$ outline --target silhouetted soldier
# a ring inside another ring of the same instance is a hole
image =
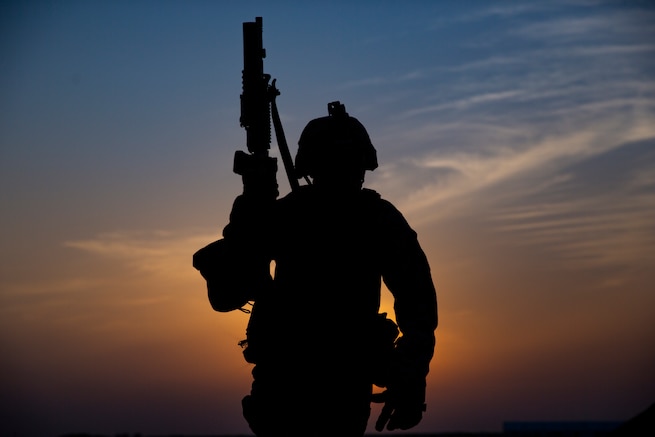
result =
[[[217,311],[230,310],[218,301],[228,295],[237,296],[235,308],[247,301],[254,301],[244,344],[246,361],[254,363],[251,393],[243,399],[243,414],[256,436],[363,436],[369,418],[373,384],[387,388],[382,419],[378,420],[377,429],[408,429],[420,423],[425,406],[426,378],[434,349],[437,320],[436,294],[426,256],[401,212],[373,190],[362,188],[365,171],[378,167],[375,150],[362,123],[347,114],[339,102],[331,102],[329,116],[311,120],[302,133],[295,162],[297,175],[311,182],[278,200],[274,169],[243,175],[244,193],[236,198],[223,239],[198,252],[194,262],[208,282],[210,300]],[[396,325],[379,312],[381,279],[393,294],[396,321],[402,335],[398,339]],[[271,260],[275,262],[274,280],[270,274]]]

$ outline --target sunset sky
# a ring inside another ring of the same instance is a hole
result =
[[[278,104],[292,155],[301,131],[310,119],[327,115],[327,103],[338,99],[365,125],[378,152],[380,167],[367,175],[366,186],[377,190],[403,212],[427,253],[438,293],[440,324],[428,385],[427,414],[413,432],[500,431],[504,421],[626,420],[655,402],[655,5],[648,1],[257,1],[5,1],[0,10],[0,435],[47,437],[69,432],[167,434],[248,434],[239,401],[250,389],[251,369],[236,343],[245,337],[246,313],[215,313],[208,303],[204,281],[191,264],[193,252],[219,237],[242,181],[232,171],[233,152],[245,149],[245,132],[239,125],[242,58],[242,22],[263,17],[266,72],[278,80]],[[283,171],[278,176],[283,196],[290,190]],[[383,310],[392,314],[392,301],[384,290]],[[315,380],[317,396],[326,388]]]

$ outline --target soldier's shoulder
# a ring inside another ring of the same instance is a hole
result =
[[[377,218],[378,222],[382,223],[384,227],[397,228],[408,228],[409,226],[402,212],[390,201],[384,198],[381,194],[374,190],[368,189],[362,189],[363,196],[365,196],[370,200],[371,210]]]
[[[311,186],[300,186],[299,188],[290,192],[284,196],[277,199],[276,204],[276,209],[279,213],[283,213],[287,211],[293,212],[296,209],[301,208],[314,197]]]
[[[368,188],[363,188],[362,187],[361,192],[362,197],[368,200],[374,200],[372,201],[378,200],[382,200],[381,194],[372,189]]]
[[[395,206],[389,201],[382,197],[380,193],[372,189],[366,188],[361,189],[361,194],[363,198],[366,201],[373,203],[380,208],[392,210],[397,210]]]
[[[384,198],[381,194],[374,190],[368,189],[363,189],[363,194],[368,200],[365,202],[368,203],[370,209],[380,219],[386,222],[404,222],[403,214],[400,211],[392,202]]]
[[[285,203],[297,201],[304,198],[311,196],[312,189],[312,185],[304,185],[299,187],[296,189],[291,191],[287,194],[282,197],[278,198],[278,203]]]

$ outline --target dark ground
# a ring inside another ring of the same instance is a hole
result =
[[[507,422],[504,427],[504,432],[494,433],[437,433],[409,434],[389,432],[367,434],[366,437],[391,437],[395,436],[402,437],[655,437],[655,402],[650,407],[624,423],[610,422]],[[78,433],[76,434],[66,434],[58,437],[255,437],[251,434],[199,436],[167,435],[143,435],[139,433],[130,434],[122,433],[111,435],[102,435]]]

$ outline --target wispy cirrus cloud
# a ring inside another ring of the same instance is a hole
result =
[[[623,37],[628,37],[632,38],[637,35],[653,35],[652,20],[655,14],[651,9],[645,8],[640,10],[616,10],[611,14],[581,14],[577,16],[569,16],[555,17],[539,21],[534,21],[509,30],[512,35],[534,39],[546,40],[550,43],[556,43],[588,40],[589,36],[599,40],[612,39]]]
[[[67,260],[66,252],[62,252],[60,261],[65,268],[37,278],[7,280],[3,282],[2,313],[18,316],[36,300],[40,302],[39,315],[46,311],[57,312],[65,320],[73,308],[82,313],[96,314],[101,308],[89,308],[110,302],[127,307],[140,307],[170,300],[170,292],[200,275],[192,268],[192,256],[194,252],[218,237],[210,232],[201,230],[155,231],[130,230],[106,232],[83,239],[69,240],[62,243],[63,247],[89,255],[84,261]],[[84,268],[74,268],[79,261]],[[136,295],[133,290],[139,290]]]
[[[637,268],[649,265],[655,256],[655,225],[652,220],[655,213],[655,162],[655,135],[646,140],[615,147],[605,153],[560,169],[563,177],[552,186],[534,190],[508,202],[499,204],[490,218],[493,228],[503,233],[513,235],[519,244],[537,245],[550,248],[573,266],[585,266],[610,265]]]
[[[506,91],[485,93],[471,96],[456,100],[409,110],[399,114],[399,118],[408,118],[427,113],[448,110],[464,110],[473,106],[490,102],[494,102],[518,97],[522,92],[518,90],[508,90]]]
[[[214,234],[204,231],[144,231],[132,230],[130,231],[118,231],[102,233],[94,237],[81,240],[71,240],[64,242],[64,246],[102,257],[120,260],[131,268],[144,272],[159,275],[163,277],[178,277],[185,272],[192,272],[191,260],[194,252],[219,237]],[[187,266],[189,269],[182,269],[181,266]]]
[[[568,17],[555,19],[527,24],[511,31],[513,34],[525,37],[553,40],[568,40],[573,37],[576,38],[586,34],[599,32],[617,27],[617,22],[612,20],[605,16],[587,16],[585,17]]]
[[[419,129],[409,129],[403,139],[393,138],[391,142],[417,145],[411,155],[399,155],[397,160],[382,166],[380,174],[371,179],[379,190],[396,198],[414,224],[425,224],[451,217],[464,216],[492,217],[489,226],[522,244],[531,244],[549,248],[577,265],[623,264],[641,259],[655,247],[648,218],[654,214],[652,198],[643,193],[655,177],[648,165],[654,164],[646,146],[637,148],[630,145],[655,139],[655,102],[649,91],[637,93],[631,97],[618,97],[627,87],[616,84],[617,91],[606,90],[611,97],[577,101],[559,90],[554,96],[565,101],[537,110],[525,119],[518,118],[515,110],[502,111],[500,103],[528,98],[524,94],[507,92],[495,98],[468,99],[462,110],[462,121],[442,124],[425,120]],[[602,175],[630,174],[629,178],[620,179],[612,189],[599,190],[592,184],[583,184],[581,180],[593,180],[594,171],[584,166],[598,161],[604,164],[594,170]],[[473,106],[486,104],[499,107],[494,116],[473,115],[470,111]],[[633,166],[620,166],[611,159],[602,161],[603,157],[621,156],[634,155]],[[628,89],[652,90],[652,82],[636,81],[627,84]],[[431,108],[437,112],[446,108]],[[452,142],[447,146],[440,146],[444,142]],[[536,103],[540,97],[533,95]]]

